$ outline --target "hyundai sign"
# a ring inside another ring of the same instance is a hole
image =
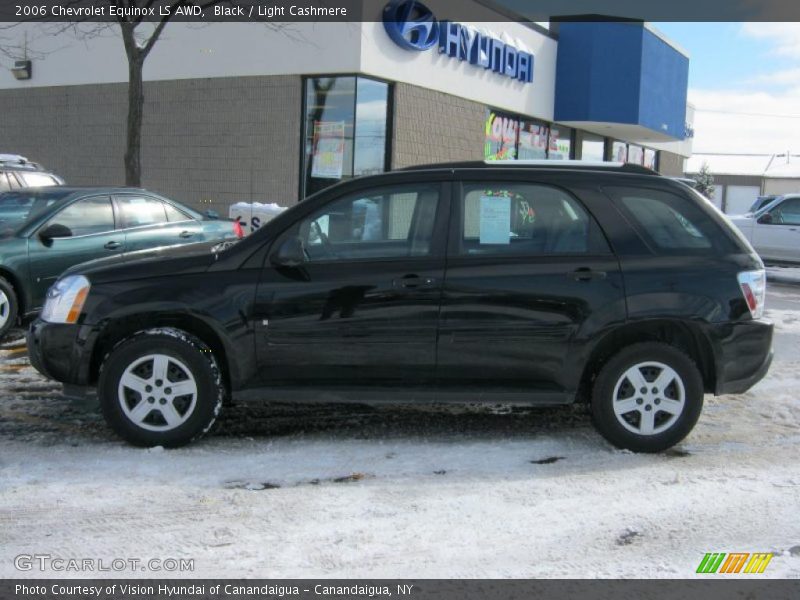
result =
[[[520,50],[494,37],[477,31],[462,24],[448,21],[437,21],[431,11],[423,4],[414,0],[392,1],[384,7],[383,14],[383,21],[386,32],[395,43],[404,49],[416,51],[425,51],[438,44],[439,53],[455,58],[525,83],[530,83],[533,79],[534,58],[532,54]]]

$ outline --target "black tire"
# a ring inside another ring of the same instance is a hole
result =
[[[0,340],[2,340],[9,331],[16,325],[18,316],[19,307],[17,295],[12,285],[4,278],[0,276]]]
[[[197,338],[181,330],[170,328],[158,328],[139,332],[115,346],[104,361],[99,374],[98,394],[103,415],[111,428],[121,437],[134,445],[146,447],[161,446],[170,448],[179,447],[199,438],[210,430],[219,415],[227,393],[216,358],[208,346]],[[124,375],[126,383],[136,381],[131,375],[141,378],[141,383],[149,383],[149,391],[142,393],[121,385]],[[171,396],[171,384],[177,388],[180,383],[194,389],[195,393]],[[156,359],[166,366],[166,380],[157,379]],[[149,412],[146,404],[141,404],[141,413],[134,412],[139,406],[139,402],[149,402]],[[135,417],[144,413],[138,422]],[[174,425],[168,422],[168,415],[173,421]]]
[[[701,375],[695,363],[681,350],[663,343],[648,342],[629,346],[612,357],[600,370],[593,386],[591,406],[595,427],[613,445],[636,452],[654,453],[670,448],[685,438],[696,424],[702,410],[704,389]],[[631,383],[637,373],[643,377],[637,390]],[[658,388],[662,381],[669,381],[663,389]]]

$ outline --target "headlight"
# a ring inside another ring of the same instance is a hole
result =
[[[76,275],[66,277],[57,281],[48,291],[46,301],[41,316],[43,320],[52,323],[65,323],[69,324],[77,322],[82,310],[90,289],[90,283],[85,276]]]

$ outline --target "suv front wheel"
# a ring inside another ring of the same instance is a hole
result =
[[[179,447],[199,438],[210,429],[220,412],[225,395],[225,389],[218,364],[210,348],[199,339],[181,330],[170,328],[158,328],[139,332],[116,346],[105,360],[101,370],[98,385],[100,403],[105,419],[116,433],[129,442],[141,446]]]
[[[686,437],[698,420],[703,404],[703,384],[701,374],[693,361],[680,350],[670,345],[652,342],[637,344],[624,349],[610,359],[601,369],[595,381],[592,396],[592,414],[595,425],[601,434],[615,446],[637,452],[659,452],[676,444]]]

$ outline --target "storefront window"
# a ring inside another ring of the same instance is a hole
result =
[[[322,77],[305,79],[305,109],[303,179],[303,198],[338,182],[359,175],[381,172],[386,169],[388,108],[389,86],[385,83],[358,77]]]
[[[657,168],[657,152],[652,149],[646,148],[644,151],[644,166],[651,169],[656,170]]]
[[[547,152],[549,132],[549,127],[543,124],[529,121],[522,121],[519,134],[518,153],[518,158],[522,160],[531,159],[545,159],[547,156]]]
[[[642,165],[644,161],[644,150],[642,147],[632,144],[628,144],[628,155],[627,162]]]
[[[571,158],[571,150],[573,130],[567,127],[551,126],[541,122],[520,119],[515,115],[489,109],[487,113],[485,124],[484,159],[489,161],[496,160],[536,160],[549,159],[558,160]]]
[[[550,131],[550,137],[548,153],[548,159],[555,160],[566,160],[571,158],[571,143],[572,131],[570,128],[559,126],[553,126]]]
[[[581,145],[581,159],[587,161],[595,161],[602,162],[605,157],[605,141],[603,137],[584,133]]]
[[[353,175],[358,176],[380,173],[384,171],[386,166],[388,85],[384,83],[364,78],[357,78],[356,87],[356,102],[355,149]]]
[[[485,126],[485,133],[484,156],[485,160],[512,160],[517,158],[517,142],[520,123],[514,116],[488,110]]]
[[[615,141],[612,147],[612,161],[617,162],[627,162],[627,151],[628,149],[627,144],[623,142]]]

